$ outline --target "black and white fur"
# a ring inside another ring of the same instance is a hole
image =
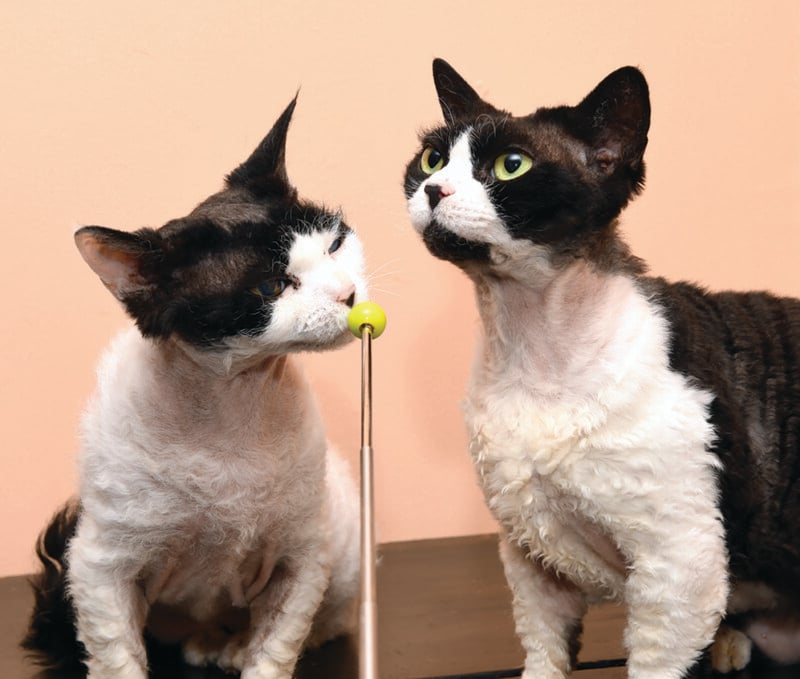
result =
[[[303,646],[320,643],[351,628],[358,578],[358,497],[343,460],[329,447],[314,398],[293,353],[337,347],[351,339],[346,320],[351,306],[366,295],[360,240],[338,215],[299,199],[285,172],[285,138],[295,105],[293,100],[249,159],[228,176],[224,189],[199,204],[188,216],[155,228],[129,233],[98,227],[83,227],[74,236],[81,255],[138,324],[115,340],[99,364],[97,391],[83,418],[79,498],[67,505],[41,537],[38,550],[45,569],[34,583],[37,600],[25,646],[44,654],[43,662],[58,667],[82,659],[92,679],[145,679],[148,665],[143,633],[157,640],[183,643],[184,658],[195,665],[215,664],[241,672],[242,679],[289,679]]]
[[[447,63],[437,59],[432,70],[446,124],[422,134],[422,148],[407,167],[405,189],[411,221],[433,255],[458,265],[474,282],[483,331],[464,405],[472,455],[488,505],[502,527],[500,552],[512,594],[517,631],[526,653],[524,679],[565,678],[575,665],[581,621],[589,603],[601,600],[624,601],[627,606],[628,677],[639,679],[680,679],[717,636],[712,662],[722,672],[743,667],[750,659],[751,637],[766,653],[783,662],[800,661],[800,301],[758,293],[713,295],[695,286],[645,277],[643,263],[631,254],[617,232],[617,215],[642,186],[650,109],[647,83],[637,68],[625,67],[609,75],[579,105],[543,109],[518,118],[485,102]],[[719,624],[727,616],[738,628]]]

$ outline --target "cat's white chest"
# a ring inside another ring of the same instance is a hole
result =
[[[213,610],[220,598],[244,605],[254,589],[263,586],[276,560],[309,537],[308,530],[321,530],[320,514],[325,495],[326,443],[322,423],[302,374],[286,359],[268,373],[217,380],[193,379],[189,365],[176,356],[167,360],[133,331],[118,338],[101,363],[97,395],[88,408],[83,421],[84,446],[81,461],[81,498],[99,539],[126,553],[117,556],[139,570],[149,597],[173,602],[190,601],[199,612]]]
[[[465,409],[470,435],[470,449],[489,508],[513,541],[523,545],[532,556],[579,582],[599,598],[616,598],[621,591],[625,567],[624,559],[601,524],[591,521],[603,499],[581,484],[579,469],[590,443],[581,430],[581,419],[587,423],[599,417],[599,413],[571,411],[567,409],[546,408],[521,390],[507,389],[501,397],[498,393],[488,401],[473,392],[466,401]]]
[[[595,316],[584,315],[585,308],[563,308],[556,314],[533,309],[514,318],[518,303],[504,305],[497,293],[483,304],[502,327],[489,326],[473,370],[464,410],[470,436],[470,449],[490,509],[512,539],[538,559],[583,587],[588,593],[605,598],[621,597],[628,561],[654,532],[639,529],[654,516],[674,514],[674,525],[717,522],[713,468],[717,461],[706,451],[712,435],[707,419],[708,395],[668,369],[666,324],[633,286],[616,280],[605,295],[591,301]],[[682,485],[704,496],[708,517],[681,516],[680,500],[664,479],[678,477]],[[655,532],[670,530],[667,523]],[[484,312],[484,327],[491,320]]]

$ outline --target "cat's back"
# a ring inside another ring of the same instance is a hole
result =
[[[726,412],[739,423],[719,421],[717,425],[734,428],[744,426],[746,437],[762,448],[796,450],[800,444],[800,300],[761,292],[708,292],[701,287],[685,283],[669,283],[661,279],[649,279],[643,285],[668,322],[670,333],[669,359],[671,368],[686,375],[713,393],[716,403],[713,414],[719,419]]]
[[[670,367],[686,375],[713,395],[709,416],[715,431],[713,446],[723,465],[720,475],[721,506],[726,523],[732,570],[740,577],[764,578],[764,568],[778,573],[795,572],[796,581],[800,580],[800,569],[792,553],[800,535],[800,300],[761,292],[710,292],[688,283],[669,283],[661,279],[649,279],[643,284],[670,324]]]
[[[800,377],[800,299],[778,296],[764,291],[733,292],[709,292],[699,286],[683,282],[673,283],[657,278],[645,280],[644,286],[664,313],[671,327],[672,337],[670,360],[673,367],[687,372],[700,381],[712,381],[711,369],[725,369],[719,377],[728,380],[750,380],[754,387],[760,376],[766,389],[766,380],[779,389],[793,377]]]

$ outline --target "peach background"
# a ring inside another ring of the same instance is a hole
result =
[[[416,147],[416,129],[440,120],[429,70],[432,56],[446,57],[489,100],[520,114],[544,104],[575,103],[612,69],[628,63],[642,67],[651,83],[653,106],[648,189],[623,216],[630,243],[658,274],[701,281],[715,287],[757,287],[800,296],[800,4],[793,0],[769,2],[527,2],[407,1],[395,3],[269,0],[120,3],[83,0],[71,2],[4,2],[0,8],[0,174],[3,232],[2,262],[1,405],[4,435],[0,465],[0,575],[30,571],[35,536],[55,507],[74,490],[78,415],[93,386],[95,360],[114,332],[128,323],[116,304],[81,261],[70,236],[76,226],[93,223],[127,229],[161,225],[219,187],[224,174],[247,156],[298,88],[303,88],[288,145],[289,172],[303,195],[342,207],[365,241],[377,299],[388,311],[390,328],[375,346],[375,426],[379,535],[385,541],[490,531],[494,528],[474,482],[458,408],[477,325],[470,286],[457,270],[428,256],[406,219],[401,183],[405,164]],[[336,354],[307,357],[333,440],[355,461],[358,447],[359,367],[356,344]]]

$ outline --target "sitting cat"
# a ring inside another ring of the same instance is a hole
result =
[[[765,652],[786,663],[800,657],[800,301],[759,293],[709,293],[696,286],[646,277],[643,262],[631,254],[616,228],[619,211],[642,189],[650,107],[647,83],[637,68],[623,68],[609,75],[579,105],[542,109],[518,118],[485,102],[447,63],[437,59],[432,70],[445,124],[422,135],[421,149],[407,167],[405,189],[411,220],[432,254],[459,266],[474,283],[483,332],[464,407],[472,455],[488,505],[502,527],[500,553],[512,593],[517,632],[526,653],[524,679],[553,679],[567,676],[575,664],[582,618],[590,602],[621,600],[627,604],[628,676],[638,679],[683,678],[720,629],[712,660],[721,671],[741,667],[750,659],[749,631]],[[728,613],[741,629],[718,626]]]
[[[81,255],[139,326],[116,338],[100,364],[98,390],[84,417],[78,500],[69,503],[40,538],[38,551],[45,570],[35,583],[36,605],[25,646],[45,652],[54,666],[68,664],[67,652],[79,653],[92,679],[144,679],[148,665],[142,631],[158,640],[182,643],[186,660],[196,665],[212,663],[241,672],[244,679],[290,678],[303,645],[320,643],[351,628],[358,585],[358,497],[343,460],[327,447],[323,425],[310,389],[293,354],[339,347],[352,338],[346,326],[349,309],[366,294],[360,241],[340,217],[299,198],[285,171],[285,138],[295,106],[293,100],[252,155],[227,177],[224,189],[203,201],[188,215],[159,228],[127,233],[94,226],[79,229],[74,237]]]

